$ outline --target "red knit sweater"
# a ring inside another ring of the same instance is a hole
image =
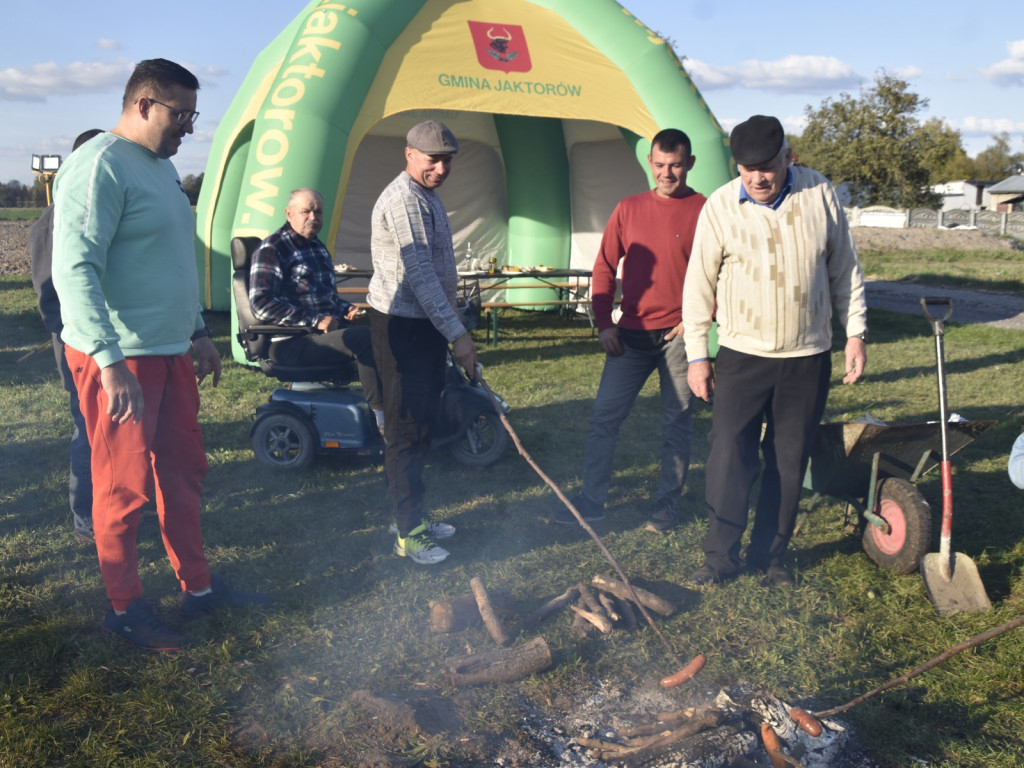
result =
[[[616,291],[616,276],[620,261],[622,290],[620,328],[654,330],[674,327],[680,323],[683,285],[697,219],[706,197],[696,192],[681,198],[664,198],[652,190],[623,199],[614,210],[605,229],[600,250],[593,266],[592,289],[593,310],[599,331],[613,326],[612,312]]]

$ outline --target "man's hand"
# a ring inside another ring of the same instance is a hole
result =
[[[700,362],[689,363],[687,375],[688,385],[692,393],[697,397],[707,402],[711,402],[711,397],[714,390],[714,377],[711,365],[709,361],[705,360]]]
[[[667,332],[664,338],[665,341],[670,341],[677,336],[682,336],[684,331],[684,327],[682,321],[679,324]]]
[[[865,340],[856,337],[848,339],[845,349],[845,376],[842,383],[851,384],[857,381],[863,373],[866,365],[867,358]]]
[[[469,333],[465,333],[453,341],[453,355],[456,361],[464,370],[470,379],[476,379],[477,352],[475,345]]]
[[[352,305],[345,315],[345,319],[350,322],[353,322],[361,318],[366,314],[365,310],[355,305]]]
[[[340,327],[340,323],[336,317],[332,316],[324,316],[317,324],[317,329],[324,333],[331,331]]]
[[[610,356],[617,356],[623,354],[623,350],[619,336],[619,332],[617,326],[612,326],[599,332],[598,338],[598,342],[604,352]]]
[[[222,370],[221,358],[217,349],[210,338],[203,336],[191,343],[195,356],[195,372],[200,385],[208,374],[213,374],[213,387],[218,386]]]
[[[141,419],[144,405],[142,388],[134,374],[128,368],[123,360],[101,369],[100,377],[101,385],[108,399],[107,413],[113,421],[119,424],[123,424],[130,420],[137,424]]]

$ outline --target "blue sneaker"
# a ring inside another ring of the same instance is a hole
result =
[[[128,641],[142,650],[168,652],[180,650],[190,644],[188,638],[163,624],[153,613],[151,606],[144,598],[139,598],[129,605],[126,612],[120,615],[109,609],[102,625],[104,630]]]
[[[211,591],[203,595],[196,595],[186,592],[182,597],[179,608],[179,614],[188,617],[196,617],[206,612],[227,607],[262,606],[267,605],[270,601],[268,596],[255,592],[243,592],[235,590],[217,575],[211,575]]]

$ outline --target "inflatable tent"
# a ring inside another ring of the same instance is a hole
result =
[[[289,191],[299,187],[316,187],[325,197],[325,226],[321,236],[337,261],[369,268],[369,215],[378,194],[404,166],[404,136],[410,126],[423,119],[440,119],[454,131],[461,145],[450,177],[440,192],[450,216],[457,257],[495,258],[499,264],[591,268],[606,220],[620,197],[652,187],[646,162],[652,136],[662,127],[679,127],[690,135],[697,160],[688,183],[706,195],[733,176],[726,138],[668,44],[613,0],[360,0],[354,3],[313,0],[257,58],[215,134],[197,210],[197,259],[208,309],[230,309],[230,240],[237,235],[264,236],[282,225]]]

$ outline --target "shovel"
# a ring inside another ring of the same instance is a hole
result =
[[[953,507],[952,477],[947,438],[947,401],[944,365],[944,325],[952,313],[952,299],[945,297],[921,297],[923,315],[931,322],[935,335],[940,409],[939,425],[941,440],[942,514],[940,552],[924,555],[921,568],[929,598],[940,615],[962,612],[974,612],[992,608],[974,561],[965,554],[951,551],[951,538]],[[938,314],[944,308],[944,314]]]

